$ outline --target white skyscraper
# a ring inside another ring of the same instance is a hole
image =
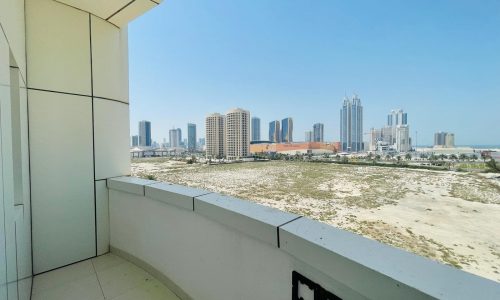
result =
[[[397,125],[396,128],[396,133],[395,138],[396,144],[395,142],[395,147],[398,152],[407,152],[411,150],[409,127],[408,125]]]
[[[361,104],[360,98],[356,95],[354,95],[351,101],[348,97],[345,97],[342,108],[340,112],[340,130],[341,146],[343,151],[352,152],[357,152],[363,150],[363,108]]]
[[[175,129],[173,129],[169,130],[169,137],[170,147],[172,148],[176,148],[181,147],[181,142],[182,138],[181,133],[181,129],[179,128]]]
[[[226,156],[225,147],[225,116],[218,113],[207,115],[206,120],[206,154],[207,158],[222,158]]]
[[[226,157],[229,159],[239,159],[244,158],[249,156],[250,152],[250,112],[239,108],[230,110],[226,114],[226,122],[225,126],[226,130]]]

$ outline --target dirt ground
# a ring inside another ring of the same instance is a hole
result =
[[[152,175],[158,180],[190,186],[230,195],[312,218],[444,263],[487,278],[500,282],[500,180],[493,175],[346,165],[287,161],[259,162],[219,165],[190,164],[166,159],[155,158],[132,160],[132,175],[142,177]]]

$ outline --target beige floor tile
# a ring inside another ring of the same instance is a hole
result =
[[[97,272],[97,275],[106,299],[112,299],[127,292],[128,291],[144,283],[153,279],[148,273],[136,266],[128,262],[126,262]]]
[[[51,288],[45,289],[32,293],[32,300],[103,300],[104,298],[100,287],[97,278],[96,274],[91,274],[91,275],[56,286]]]
[[[108,268],[114,267],[118,265],[126,262],[125,260],[120,257],[113,254],[109,253],[92,259],[92,262],[97,273],[98,272],[102,271]]]
[[[83,278],[95,273],[94,269],[90,260],[85,261],[81,262],[62,268],[35,276],[33,280],[33,292],[36,293],[42,290],[47,289],[53,288],[57,286],[62,285]]]
[[[135,300],[139,299],[144,300],[181,300],[165,286],[155,279],[152,279],[121,295],[112,300]]]

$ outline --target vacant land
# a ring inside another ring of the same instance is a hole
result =
[[[189,164],[165,159],[141,159],[132,161],[132,175],[143,177],[151,175],[160,180],[220,192],[309,217],[424,256],[500,282],[500,180],[493,175],[404,169],[317,163],[283,161],[216,165]]]

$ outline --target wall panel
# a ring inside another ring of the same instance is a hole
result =
[[[93,162],[92,113],[91,98],[57,93],[29,90],[30,149],[32,180],[33,261],[35,274],[94,256],[96,251],[95,236],[95,214]]]

